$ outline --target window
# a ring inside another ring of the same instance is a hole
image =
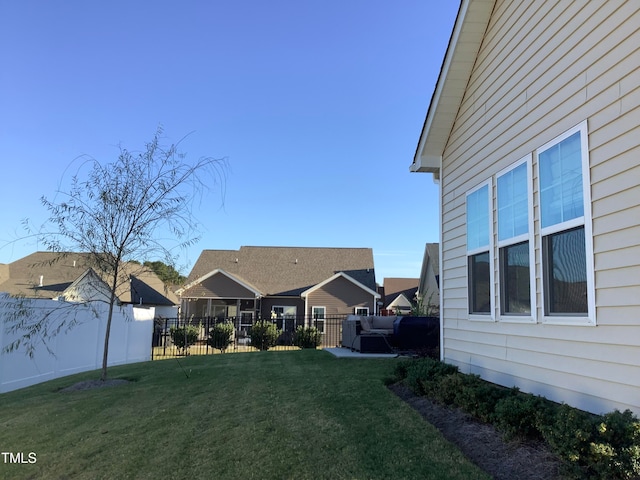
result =
[[[491,313],[490,272],[490,259],[489,252],[473,255],[469,257],[470,298],[470,313]]]
[[[533,320],[535,311],[531,300],[535,299],[535,292],[531,287],[535,285],[533,252],[531,248],[533,227],[532,222],[532,203],[528,200],[532,197],[531,188],[531,155],[497,176],[497,212],[499,261],[500,315],[513,319],[525,317]]]
[[[287,319],[291,319],[296,317],[296,306],[274,306],[272,312],[272,317],[279,319],[283,318]]]
[[[354,311],[355,313],[355,315],[362,316],[368,316],[369,314],[369,308],[367,307],[356,307]]]
[[[321,333],[325,333],[325,321],[326,307],[322,306],[315,307],[315,305],[312,309],[312,316],[313,322],[312,326],[315,326]]]
[[[493,275],[491,257],[492,244],[491,221],[490,182],[486,182],[467,194],[466,201],[467,248],[468,270],[469,313],[492,317],[493,309]]]
[[[500,249],[500,273],[501,277],[500,284],[502,305],[501,310],[503,315],[531,314],[531,291],[529,251],[529,241],[516,244],[504,247]]]
[[[546,311],[547,315],[565,315],[580,314],[584,315],[588,313],[585,238],[584,227],[579,227],[570,230],[545,236],[543,241],[544,263],[545,269]]]
[[[295,331],[295,327],[297,310],[295,306],[274,306],[272,309],[272,318],[278,327],[280,328],[285,332]]]
[[[543,312],[547,320],[571,321],[571,317],[586,318],[590,323],[594,323],[593,253],[590,221],[591,215],[590,209],[589,168],[586,132],[586,121],[537,150],[540,198],[540,232],[542,239]]]

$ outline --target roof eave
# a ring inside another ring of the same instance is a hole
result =
[[[413,162],[410,166],[410,172],[434,173],[434,180],[439,178],[443,154],[459,110],[494,6],[496,0],[462,0],[446,53],[418,143]]]

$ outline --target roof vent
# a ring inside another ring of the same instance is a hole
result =
[[[235,263],[238,263],[239,261],[239,260],[237,257],[235,260]]]
[[[43,287],[43,282],[44,276],[42,275],[40,275],[39,280],[39,287]]]
[[[73,266],[75,269],[76,265],[76,260],[74,260],[73,262]]]
[[[295,264],[298,264],[298,260],[297,257],[295,260]]]

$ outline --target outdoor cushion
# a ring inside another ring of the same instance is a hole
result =
[[[371,316],[371,329],[379,329],[390,330],[389,333],[393,333],[394,323],[397,317],[395,316]]]
[[[371,317],[367,316],[363,316],[361,317],[360,318],[360,324],[363,331],[370,331],[373,326],[372,327]]]

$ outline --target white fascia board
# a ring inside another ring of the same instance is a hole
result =
[[[434,180],[438,179],[444,150],[463,98],[468,81],[494,5],[494,0],[462,0],[438,80],[430,104],[410,170],[412,172],[424,172],[434,174]]]

